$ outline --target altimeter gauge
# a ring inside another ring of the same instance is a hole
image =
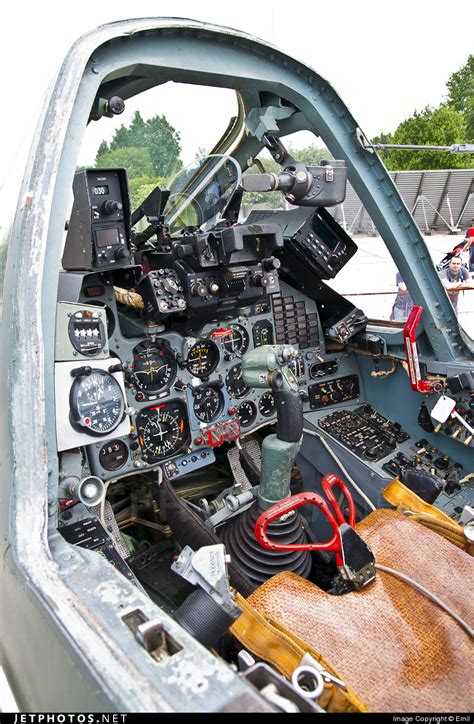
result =
[[[258,408],[261,415],[265,417],[269,417],[274,414],[275,410],[275,400],[270,389],[262,394],[259,400],[258,404]]]
[[[238,406],[237,410],[237,414],[239,418],[242,427],[247,427],[251,425],[254,421],[257,415],[257,409],[255,404],[251,401],[244,401]]]
[[[224,407],[224,397],[222,393],[217,387],[211,386],[203,386],[193,390],[193,411],[199,421],[206,423],[213,422],[221,413]]]
[[[121,386],[111,373],[101,369],[93,369],[85,366],[81,375],[81,368],[76,371],[75,379],[71,388],[69,401],[70,405],[70,418],[72,426],[79,431],[99,436],[107,434],[116,429],[123,419],[125,414],[125,401]]]

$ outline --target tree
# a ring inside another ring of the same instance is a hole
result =
[[[168,177],[177,171],[182,165],[180,158],[181,147],[179,134],[171,125],[164,116],[155,116],[145,121],[137,110],[129,127],[122,125],[115,133],[109,145],[104,140],[99,147],[96,159],[96,166],[102,157],[109,152],[130,148],[146,150],[153,169],[154,176]]]
[[[420,111],[415,110],[412,116],[401,123],[394,133],[382,133],[371,140],[373,144],[435,145],[441,146],[474,141],[474,55],[470,55],[465,65],[457,71],[451,74],[446,84],[449,92],[446,102],[437,107],[427,107]],[[382,150],[382,156],[389,170],[441,169],[446,168],[472,168],[473,158],[468,154],[454,155],[447,152],[431,152],[419,149],[421,151]]]
[[[313,144],[301,149],[296,149],[291,146],[288,149],[291,155],[298,161],[306,165],[318,165],[321,160],[329,160],[333,159],[333,156],[329,150],[325,147],[321,147],[314,144]]]
[[[465,115],[467,137],[465,140],[470,142],[474,141],[474,55],[471,54],[468,58],[466,64],[457,71],[451,74],[446,84],[449,92],[447,99],[447,103],[451,105],[459,112]]]
[[[437,108],[427,107],[420,111],[415,111],[412,116],[401,123],[391,137],[387,136],[384,142],[407,145],[427,145],[448,146],[466,141],[466,126],[464,116],[452,106],[442,105]],[[468,154],[450,154],[449,152],[431,151],[420,149],[419,151],[409,150],[388,150],[383,152],[385,164],[389,170],[443,169],[450,168],[469,168],[472,164],[472,156]]]
[[[155,172],[148,149],[137,147],[122,147],[111,150],[107,150],[97,154],[96,161],[96,167],[109,168],[122,167],[127,169],[128,176],[132,178],[144,176],[154,178]]]

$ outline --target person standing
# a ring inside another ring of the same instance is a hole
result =
[[[474,270],[474,217],[471,221],[471,227],[466,231],[465,244],[462,251],[469,252],[469,270],[472,271]]]
[[[396,281],[398,292],[393,305],[390,320],[393,321],[405,321],[408,317],[413,307],[413,301],[401,276],[400,272],[397,272],[396,277]]]
[[[439,276],[448,294],[455,312],[457,313],[459,291],[463,289],[468,289],[474,287],[470,281],[471,277],[467,269],[463,265],[460,255],[452,257],[447,268],[440,271]]]

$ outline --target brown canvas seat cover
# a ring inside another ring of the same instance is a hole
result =
[[[472,639],[462,627],[437,605],[405,583],[379,570],[375,581],[361,592],[338,596],[329,595],[310,582],[290,573],[279,574],[261,586],[247,599],[267,620],[275,621],[323,656],[355,691],[370,711],[412,712],[417,711],[469,711],[473,709],[473,654]],[[380,510],[373,513],[356,527],[373,551],[377,563],[402,571],[432,591],[473,627],[472,604],[473,562],[471,557],[438,535],[394,511]]]

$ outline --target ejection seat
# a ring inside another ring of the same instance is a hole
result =
[[[231,629],[235,637],[257,657],[270,663],[289,678],[304,655],[309,653],[328,672],[319,704],[328,711],[412,712],[421,711],[451,712],[470,711],[473,707],[473,687],[472,627],[469,632],[464,626],[472,613],[472,557],[451,542],[397,510],[376,510],[355,527],[373,552],[378,567],[375,580],[360,591],[337,596],[328,594],[309,581],[289,572],[280,573],[263,584],[246,599],[237,596],[244,612]],[[379,566],[395,569],[430,591],[462,619],[461,623],[431,599],[408,583],[383,570]],[[455,530],[455,524],[438,521],[440,528]],[[342,680],[346,688],[334,684],[330,677]],[[429,524],[430,514],[422,513]]]

